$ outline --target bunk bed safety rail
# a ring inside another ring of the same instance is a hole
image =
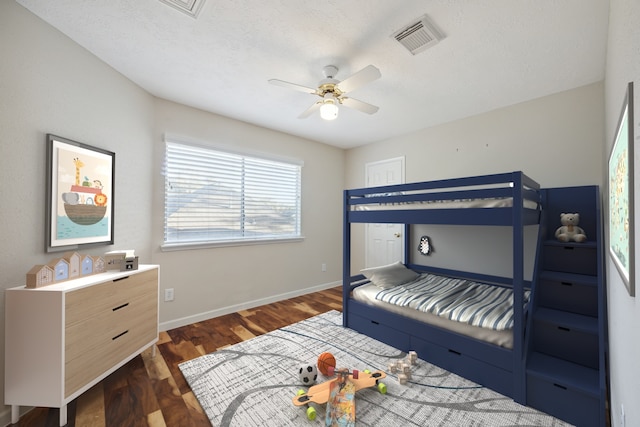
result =
[[[520,172],[492,175],[486,176],[461,178],[377,187],[360,188],[346,191],[346,203],[350,206],[350,210],[376,205],[390,206],[426,202],[463,201],[485,199],[501,199],[521,197],[523,201],[532,202],[526,206],[537,210],[540,202],[539,185]],[[521,184],[515,186],[516,182]]]

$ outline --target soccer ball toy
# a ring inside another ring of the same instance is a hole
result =
[[[299,368],[299,377],[301,384],[306,385],[310,385],[315,383],[317,378],[317,369],[315,365],[304,365]]]

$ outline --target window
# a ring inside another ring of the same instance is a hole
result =
[[[167,141],[165,164],[165,207],[164,248],[187,246],[265,241],[301,238],[300,223],[301,163],[279,161],[190,144]]]

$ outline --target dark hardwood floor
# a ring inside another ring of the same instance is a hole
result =
[[[342,311],[342,289],[338,287],[294,298],[196,323],[161,333],[157,347],[158,351],[154,359],[148,349],[89,390],[68,405],[68,426],[89,427],[134,427],[138,426],[161,427],[186,427],[211,426],[178,368],[178,364],[183,362],[333,309]],[[57,427],[59,423],[59,409],[35,408],[21,418],[17,426],[28,427]]]

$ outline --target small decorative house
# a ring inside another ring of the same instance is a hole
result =
[[[47,265],[36,265],[26,274],[26,288],[36,288],[52,284],[54,281],[54,272],[53,268]]]
[[[46,265],[36,265],[26,274],[26,288],[35,288],[52,284],[58,282],[79,278],[85,276],[106,272],[106,265],[105,258],[101,256],[82,255],[76,252],[68,252],[63,255],[63,258],[54,259]]]
[[[54,281],[63,281],[69,279],[69,263],[66,259],[62,258],[63,259],[57,259],[48,264],[54,271]]]
[[[76,252],[68,252],[63,255],[63,257],[69,264],[69,273],[68,278],[71,279],[79,277],[81,272],[81,265],[80,267],[81,259],[80,255]]]
[[[92,275],[94,272],[94,266],[93,268],[94,261],[92,257],[88,255],[86,255],[82,257],[81,264],[81,275],[83,276]]]
[[[98,273],[102,273],[106,271],[105,262],[104,258],[101,256],[97,256],[93,257],[93,272],[97,274]]]

